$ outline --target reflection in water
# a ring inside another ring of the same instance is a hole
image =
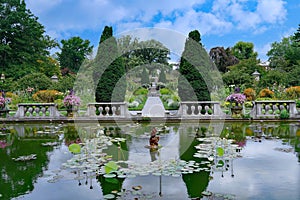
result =
[[[44,170],[47,169],[48,159],[47,153],[53,151],[53,146],[43,146],[42,143],[48,142],[59,141],[56,133],[59,129],[59,127],[38,125],[16,125],[12,126],[6,126],[4,130],[2,127],[1,140],[7,142],[6,146],[0,150],[0,154],[1,162],[0,161],[1,177],[0,186],[3,199],[10,199],[34,190],[34,183],[38,177],[42,175]],[[16,161],[19,159],[14,159],[23,156],[32,155],[31,154],[35,155],[36,159],[24,161]]]
[[[188,123],[183,125],[171,124],[164,126],[155,123],[160,138],[159,144],[163,146],[157,151],[152,151],[144,147],[149,144],[149,139],[153,125],[149,126],[141,124],[130,125],[124,124],[104,124],[100,127],[95,127],[85,124],[76,129],[72,124],[22,125],[11,125],[3,127],[0,137],[1,144],[0,153],[1,160],[0,164],[1,170],[0,193],[4,199],[10,199],[28,193],[22,197],[26,199],[39,199],[43,196],[53,193],[54,188],[64,187],[64,190],[58,190],[55,195],[62,198],[101,199],[106,195],[121,196],[122,199],[158,199],[177,199],[202,198],[206,195],[221,198],[229,194],[238,199],[266,199],[270,197],[277,199],[288,197],[295,199],[300,196],[297,190],[300,183],[297,173],[299,169],[296,159],[300,162],[299,154],[300,148],[300,128],[299,123],[266,123],[262,121],[253,123],[226,123],[219,137],[234,142],[242,157],[234,160],[229,158],[222,158],[220,150],[218,158],[194,157],[197,152],[196,146],[203,143],[200,138],[208,138],[215,134],[214,124],[196,124]],[[91,155],[98,149],[99,145],[94,145],[94,138],[98,139],[102,138],[103,148],[99,157],[95,154],[98,164],[91,166],[85,166],[83,161],[90,159],[86,157],[81,161],[74,161],[81,167],[61,169],[62,165],[78,155],[72,155],[66,148],[72,143],[82,143],[82,150],[88,152],[83,155]],[[118,171],[112,173],[114,177],[108,177],[100,170],[110,158],[119,165]],[[36,153],[38,159],[25,162],[15,162],[12,158]],[[47,177],[45,173],[49,167],[59,169],[55,172],[53,177]],[[58,146],[42,146],[46,143],[58,142]],[[48,159],[50,155],[54,156],[55,160]],[[123,137],[125,141],[117,139]],[[211,152],[218,153],[216,149]],[[279,184],[283,181],[287,184]],[[276,193],[281,190],[281,194]]]

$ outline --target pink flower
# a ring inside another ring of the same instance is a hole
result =
[[[70,94],[71,95],[67,95],[64,99],[63,102],[66,107],[79,106],[81,102],[81,100],[78,96]]]

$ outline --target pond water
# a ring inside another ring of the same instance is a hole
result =
[[[285,123],[265,122],[246,123],[236,122],[226,123],[221,126],[217,123],[141,124],[106,124],[96,125],[84,123],[79,125],[55,123],[45,124],[1,124],[0,143],[0,199],[24,199],[28,200],[43,199],[89,199],[93,200],[108,199],[223,199],[300,199],[300,123]],[[148,148],[150,133],[154,126],[158,129],[159,142],[160,148],[153,152]],[[80,153],[69,152],[69,146],[80,147]],[[111,172],[106,171],[110,166]]]

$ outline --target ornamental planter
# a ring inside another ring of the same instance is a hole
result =
[[[242,106],[235,106],[231,108],[232,118],[242,118],[242,114],[243,108]]]
[[[71,108],[67,108],[67,117],[73,118],[71,117],[77,116],[78,112],[78,108],[73,107]]]

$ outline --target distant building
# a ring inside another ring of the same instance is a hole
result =
[[[172,70],[178,70],[179,68],[180,63],[178,62],[173,61],[169,61],[169,63],[172,67]]]
[[[270,70],[270,62],[268,61],[265,61],[261,62],[257,65],[264,67],[265,70]]]

